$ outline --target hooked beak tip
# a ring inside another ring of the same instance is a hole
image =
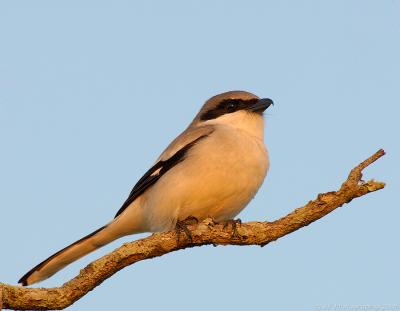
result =
[[[271,99],[267,98],[261,98],[263,99],[259,99],[251,108],[251,111],[256,112],[262,114],[269,106],[274,105],[273,101]]]

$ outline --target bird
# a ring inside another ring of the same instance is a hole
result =
[[[27,272],[19,281],[24,287],[45,280],[71,263],[101,247],[123,236],[146,232],[162,232],[172,230],[186,219],[193,218],[200,221],[210,217],[216,222],[225,222],[233,220],[253,198],[265,179],[269,166],[269,156],[264,141],[264,111],[274,103],[270,98],[261,98],[247,91],[229,91],[214,96],[207,100],[188,127],[169,144],[152,166],[135,185],[111,222],[88,235],[57,252]]]

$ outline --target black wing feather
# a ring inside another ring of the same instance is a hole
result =
[[[157,162],[153,167],[151,167],[135,185],[127,199],[119,210],[115,216],[115,218],[119,216],[132,202],[146,190],[151,186],[157,182],[163,175],[171,169],[178,164],[183,161],[185,156],[189,150],[191,148],[199,141],[210,135],[208,134],[199,137],[183,147],[167,160]],[[153,174],[158,170],[160,171],[156,174]]]

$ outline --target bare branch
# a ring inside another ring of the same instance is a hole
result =
[[[263,246],[305,226],[317,220],[353,199],[384,188],[385,184],[372,180],[365,182],[361,180],[363,170],[385,154],[382,149],[352,169],[347,179],[338,191],[319,194],[315,200],[309,202],[304,206],[273,222],[253,222],[245,223],[236,228],[238,234],[232,235],[232,230],[228,230],[221,225],[214,223],[211,219],[207,219],[200,224],[189,227],[193,238],[191,242],[183,238],[177,240],[176,232],[156,233],[147,238],[128,243],[88,265],[73,279],[58,288],[27,288],[0,283],[0,307],[2,299],[3,307],[11,309],[28,310],[34,309],[38,310],[63,309],[72,304],[121,269],[139,261],[156,257],[175,251],[196,246],[209,245],[258,245]]]

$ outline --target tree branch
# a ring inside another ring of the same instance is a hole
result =
[[[0,283],[0,309],[2,303],[4,308],[24,310],[34,309],[38,310],[63,309],[69,306],[117,272],[127,266],[139,261],[156,257],[175,251],[196,246],[209,245],[258,245],[263,246],[305,226],[317,220],[353,199],[384,188],[385,184],[372,180],[365,182],[361,180],[363,170],[386,153],[381,149],[353,169],[351,171],[347,179],[337,191],[319,194],[315,200],[309,202],[304,206],[273,222],[253,222],[245,223],[237,227],[235,235],[220,224],[215,224],[211,219],[207,219],[201,223],[190,227],[192,238],[191,242],[184,238],[177,240],[176,232],[156,233],[149,237],[125,244],[112,252],[93,262],[80,271],[79,275],[58,288],[27,288]]]

